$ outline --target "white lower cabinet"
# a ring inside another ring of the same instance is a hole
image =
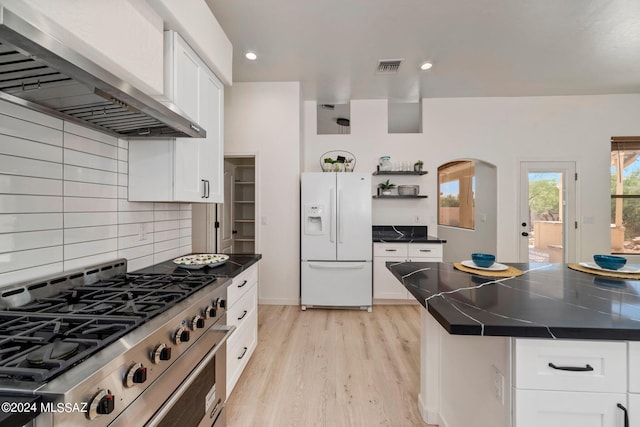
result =
[[[376,243],[373,244],[373,295],[374,299],[401,300],[413,300],[413,297],[386,267],[386,262],[442,262],[442,244],[410,243]]]
[[[622,393],[600,393],[522,390],[516,390],[516,417],[515,426],[521,427],[624,427],[624,413],[617,405],[627,406],[627,395]]]
[[[625,422],[625,410],[629,409],[628,405],[627,364],[628,353],[627,342],[623,341],[554,340],[542,339],[524,339],[516,338],[513,351],[514,359],[514,427],[629,427]]]
[[[227,342],[227,398],[228,398],[245,368],[257,345],[258,331],[258,274],[257,265],[253,265],[247,270],[234,278],[227,292],[227,324],[236,326],[236,329]]]

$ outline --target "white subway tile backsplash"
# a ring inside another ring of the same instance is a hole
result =
[[[65,259],[64,264],[64,270],[66,271],[73,270],[101,263],[109,262],[118,259],[118,255],[117,251],[113,251],[80,258],[73,259],[69,260]]]
[[[0,135],[0,153],[13,156],[41,160],[58,163],[62,163],[62,154],[63,150],[61,146],[52,145],[36,141],[4,135]]]
[[[118,213],[114,211],[112,212],[73,212],[64,214],[64,228],[81,227],[86,227],[104,225],[118,224]]]
[[[8,103],[2,103],[0,114],[18,119],[21,122],[31,122],[40,126],[44,126],[55,129],[59,131],[63,130],[63,121],[57,118],[37,112],[33,110],[29,110],[14,104]],[[19,134],[33,136],[33,132],[26,132],[23,128]],[[20,123],[20,127],[24,124]]]
[[[64,139],[64,149],[73,150],[107,158],[118,159],[118,150],[117,146],[97,141],[87,138],[71,134],[65,134]]]
[[[118,204],[118,211],[123,212],[149,211],[153,211],[153,206],[151,203],[139,202],[130,202],[126,200],[119,199]]]
[[[160,221],[179,220],[180,218],[180,211],[160,211],[156,210],[155,212],[154,210],[154,217],[155,221]]]
[[[27,268],[38,265],[50,264],[63,261],[63,247],[61,246],[55,246],[29,250],[9,252],[0,254],[0,273],[4,273]]]
[[[64,165],[64,179],[70,181],[93,183],[111,185],[118,185],[118,174],[115,172],[105,171],[81,167],[80,166]]]
[[[49,213],[62,212],[63,204],[63,198],[58,196],[42,196],[20,195],[6,195],[0,194],[0,205],[3,213],[21,213],[25,212],[38,213]]]
[[[38,160],[5,155],[0,155],[0,174],[7,174],[46,178],[57,179],[62,179],[62,164]]]
[[[118,225],[106,225],[104,226],[85,227],[75,228],[66,228],[64,231],[64,243],[68,244],[107,239],[112,239],[118,237]]]
[[[35,249],[42,247],[53,246],[59,246],[63,244],[63,231],[59,229],[57,230],[51,230],[9,233],[0,234],[0,253],[28,250]]]
[[[85,197],[64,197],[64,208],[65,212],[104,212],[117,211],[117,199],[105,199]]]
[[[67,164],[85,167],[114,172],[118,172],[117,165],[118,167],[118,161],[114,159],[90,154],[77,151],[65,149],[64,152],[64,162]]]
[[[60,180],[41,178],[37,178],[14,175],[0,175],[0,193],[7,193],[27,195],[37,195],[62,196],[62,183]]]
[[[80,136],[86,138],[92,139],[98,141],[108,144],[116,146],[118,145],[118,139],[115,137],[92,129],[70,122],[64,122],[64,126],[65,136],[69,136],[70,133],[72,137],[73,136]]]
[[[118,239],[114,238],[101,240],[70,244],[64,244],[64,252],[65,260],[73,259],[110,252],[117,252],[118,246]]]
[[[16,284],[47,276],[63,272],[63,262],[58,262],[44,265],[35,265],[22,269],[0,274],[0,288],[7,285]]]
[[[172,229],[174,230],[159,231],[155,231],[154,234],[154,242],[158,243],[171,240],[175,240],[180,238],[180,234],[178,229]]]
[[[175,220],[173,221],[160,221],[155,223],[154,231],[158,232],[161,231],[171,230],[175,230],[180,228],[180,222]]]
[[[64,195],[67,197],[85,197],[108,198],[117,199],[118,193],[118,187],[116,186],[100,184],[87,183],[68,181],[64,181]]]
[[[54,229],[63,229],[63,214],[61,213],[28,213],[0,214],[0,233],[5,233],[31,231]]]
[[[48,275],[110,261],[123,256],[128,262],[128,270],[132,271],[191,252],[191,204],[128,202],[128,142],[99,132],[23,109],[0,101],[0,287]]]
[[[137,223],[144,222],[154,222],[154,212],[150,211],[141,211],[139,212],[118,212],[118,222],[121,224]]]
[[[0,134],[24,138],[26,137],[31,140],[43,142],[56,145],[62,145],[62,133],[59,129],[55,129],[37,124],[40,121],[32,122],[23,120],[3,114],[0,114]],[[55,126],[59,121],[49,122]]]

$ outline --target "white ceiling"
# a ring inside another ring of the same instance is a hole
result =
[[[441,97],[512,96],[629,93],[640,93],[640,0],[206,0],[233,45],[233,82],[301,81],[304,99],[328,103],[340,103],[355,99],[386,99],[403,102],[417,102],[420,98]],[[400,59],[404,60],[396,75],[380,75],[375,72],[378,59]],[[425,60],[433,61],[434,67],[427,72],[417,68]],[[249,50],[256,52],[259,58],[251,63],[243,54]]]

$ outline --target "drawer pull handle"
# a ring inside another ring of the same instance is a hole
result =
[[[239,357],[238,355],[238,360],[242,359],[245,355],[248,349],[248,347],[243,347],[243,351],[241,355]]]
[[[244,281],[236,287],[241,288],[247,284],[247,280],[244,280]]]
[[[241,320],[247,315],[248,311],[246,310],[244,310],[242,315],[241,316],[237,318],[237,320]]]
[[[593,371],[594,369],[591,365],[587,364],[586,365],[585,367],[565,366],[557,366],[551,362],[547,365],[550,367],[557,370],[571,371],[580,372]]]
[[[418,251],[423,252],[431,252],[431,250],[429,249],[421,249]]]
[[[385,249],[385,251],[390,252],[395,252],[398,250],[396,249]]]
[[[629,427],[629,424],[628,411],[626,407],[619,403],[616,406],[624,412],[624,427]]]

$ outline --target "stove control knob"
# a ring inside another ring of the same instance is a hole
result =
[[[152,359],[153,363],[158,363],[161,361],[167,361],[171,359],[171,347],[169,347],[165,344],[159,344],[154,350],[152,354]]]
[[[87,417],[92,420],[96,418],[101,415],[109,414],[114,411],[115,405],[115,401],[114,397],[109,390],[102,389],[92,399],[89,404],[89,408],[87,412]]]
[[[188,342],[190,339],[190,331],[183,326],[179,327],[174,335],[174,343],[177,345],[183,342]]]
[[[204,328],[205,324],[205,321],[203,317],[199,315],[196,315],[192,320],[192,330],[200,329]]]
[[[204,311],[204,317],[205,319],[214,318],[216,315],[216,309],[213,305],[209,305]]]
[[[147,368],[143,367],[141,363],[136,363],[130,367],[126,374],[124,383],[126,387],[131,387],[135,384],[140,384],[145,382],[147,378]]]

